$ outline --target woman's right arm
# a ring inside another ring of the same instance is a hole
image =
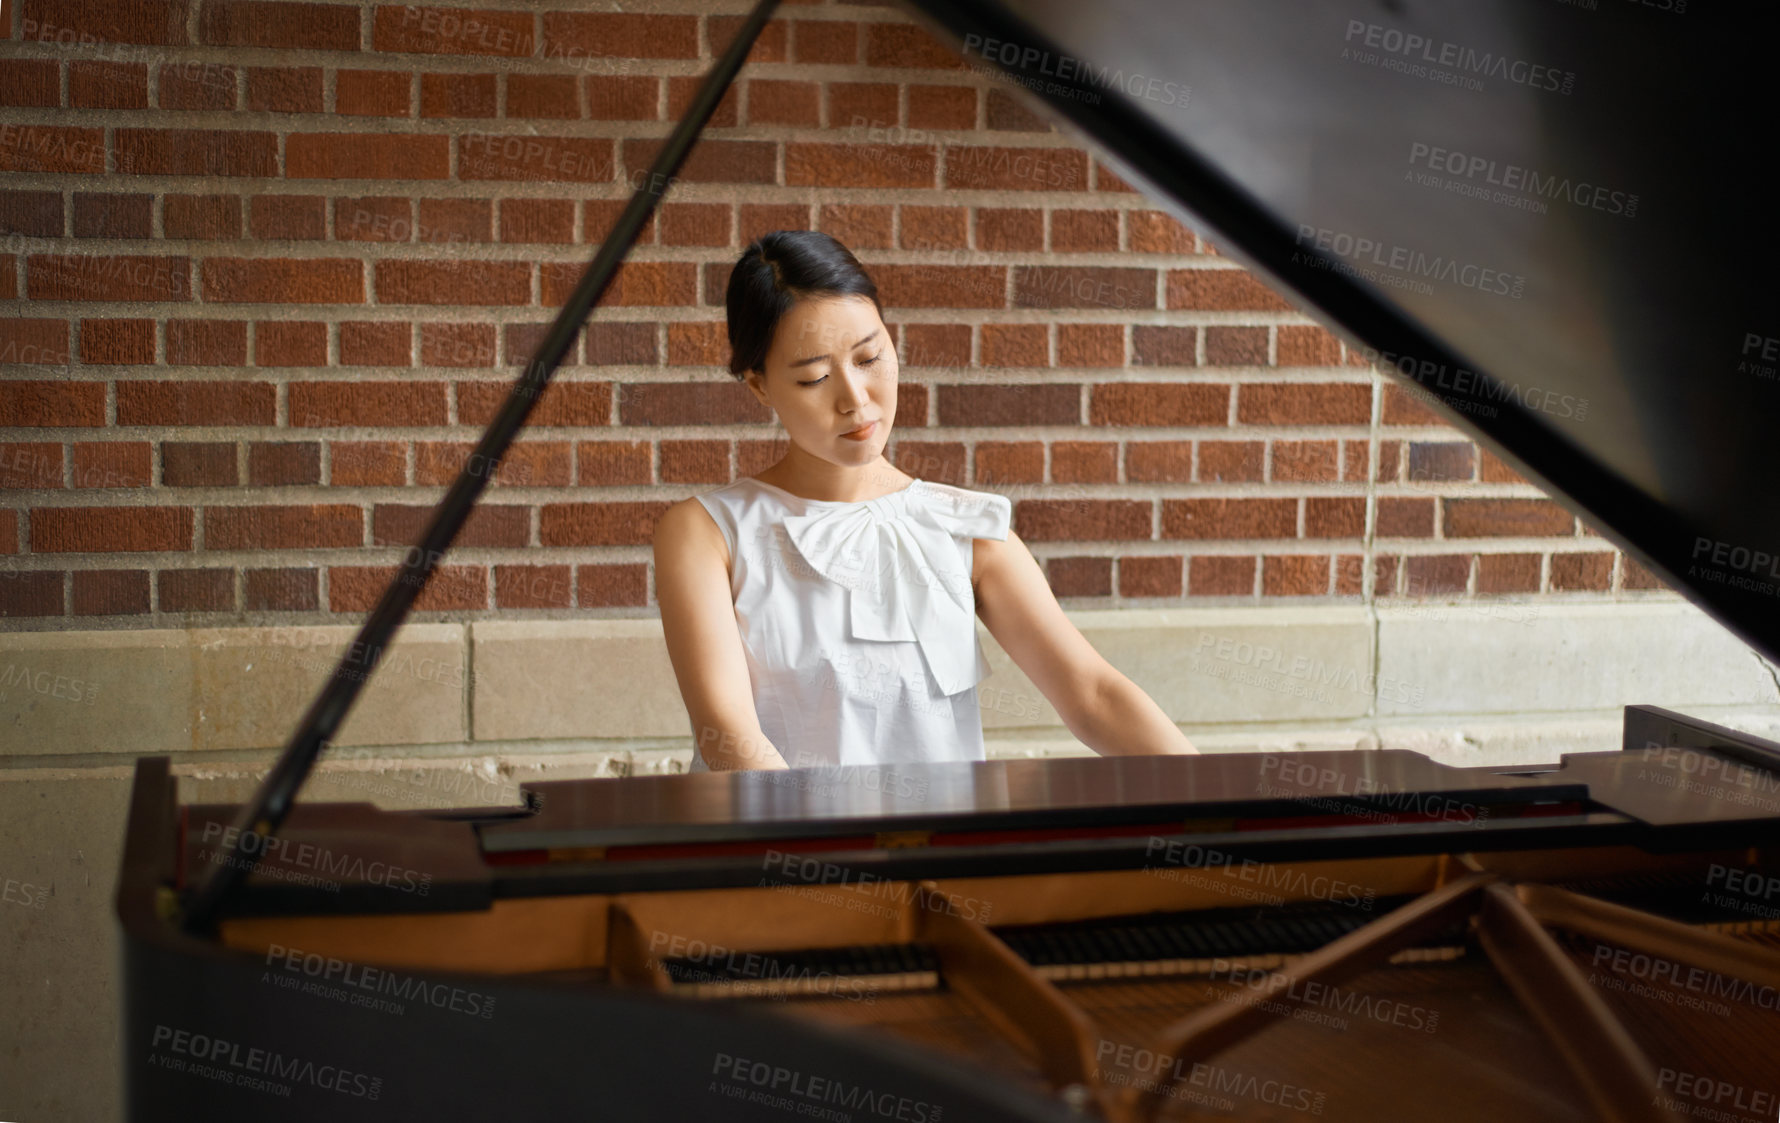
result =
[[[654,534],[656,589],[668,650],[694,732],[695,747],[711,770],[787,768],[785,760],[763,734],[754,708],[745,653],[736,622],[730,584],[728,548],[709,512],[694,498],[672,505],[659,519]]]

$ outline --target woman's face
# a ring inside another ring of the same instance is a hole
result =
[[[791,441],[806,452],[840,466],[857,466],[872,463],[882,454],[895,418],[899,364],[888,331],[871,299],[858,296],[801,299],[781,317],[765,362],[765,373],[750,372],[746,381],[759,400],[776,411]]]

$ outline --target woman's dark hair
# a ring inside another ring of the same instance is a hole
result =
[[[865,296],[882,312],[876,285],[847,247],[826,233],[804,230],[780,230],[761,236],[744,251],[731,273],[726,292],[727,330],[731,349],[730,372],[740,381],[751,371],[764,371],[764,364],[780,319],[798,300],[813,297]]]

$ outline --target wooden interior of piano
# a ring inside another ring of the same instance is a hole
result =
[[[1450,1119],[1681,1119],[1708,1109],[1724,1119],[1772,1119],[1780,1083],[1780,934],[1751,907],[1702,921],[1716,870],[1768,868],[1759,849],[1658,855],[1627,847],[1211,866],[1192,863],[1136,870],[917,881],[801,880],[752,888],[499,899],[487,911],[417,915],[252,917],[226,921],[220,933],[227,946],[261,953],[276,944],[386,967],[543,976],[558,984],[642,988],[682,1000],[757,1003],[834,1028],[894,1035],[1064,1099],[1088,1115],[1114,1120],[1165,1118],[1401,1118],[1435,1111]],[[1191,928],[1223,949],[1217,954],[1118,953],[1136,936],[1081,937],[1081,927],[1113,918],[1150,934]],[[1271,915],[1303,938],[1289,954],[1254,945],[1255,926]],[[791,969],[764,953],[803,954],[803,971]],[[1627,907],[1661,899],[1691,911]],[[1032,957],[1033,940],[1065,953]]]

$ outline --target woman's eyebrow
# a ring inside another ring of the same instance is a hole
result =
[[[820,354],[791,362],[787,365],[793,368],[805,366],[829,358],[829,354]],[[877,337],[881,329],[874,331],[851,345],[848,350],[854,349],[868,342]]]

